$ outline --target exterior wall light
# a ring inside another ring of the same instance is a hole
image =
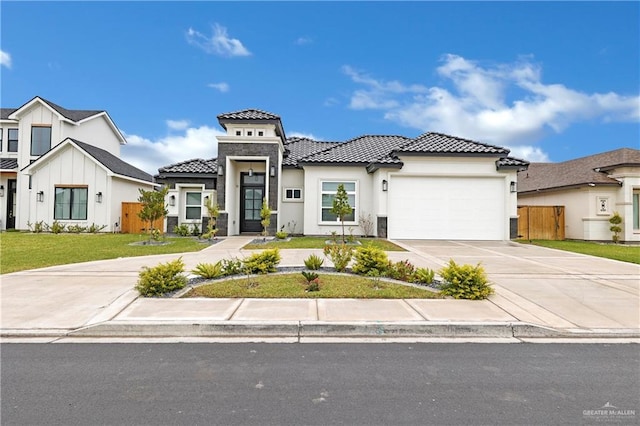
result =
[[[96,192],[96,202],[98,203],[102,203],[102,200],[103,196],[102,192],[98,192],[97,194]]]
[[[276,175],[276,169],[275,165],[271,165],[270,168],[270,175],[271,177],[275,177]]]
[[[39,191],[38,193],[37,191],[36,198],[37,202],[43,202],[44,200],[44,193],[43,191]]]
[[[169,205],[171,206],[175,206],[176,199],[175,195],[171,195],[169,198]]]
[[[0,185],[0,197],[4,197],[4,185]]]
[[[517,191],[517,182],[513,181],[511,181],[510,184],[510,192],[512,193],[516,193]]]
[[[217,172],[218,176],[224,176],[224,167],[222,165],[218,165]]]
[[[253,176],[253,171],[251,163],[250,162],[250,166],[248,172],[248,176],[251,177]]]
[[[385,191],[385,193],[388,189],[388,181],[386,180],[382,180],[382,191]]]

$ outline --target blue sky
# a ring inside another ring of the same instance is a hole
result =
[[[193,158],[211,158],[217,155],[215,135],[222,133],[216,115],[250,107],[280,114],[287,136],[303,135],[321,140],[342,141],[365,134],[397,134],[414,137],[426,131],[437,131],[511,148],[512,155],[532,161],[562,161],[622,147],[640,148],[640,2],[92,2],[0,2],[0,51],[1,107],[18,107],[37,95],[70,109],[106,109],[129,142],[122,150],[122,158],[153,174],[163,165]]]

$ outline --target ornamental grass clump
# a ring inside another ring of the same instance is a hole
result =
[[[224,274],[222,261],[219,261],[215,263],[199,263],[196,268],[192,270],[192,273],[202,278],[209,279],[215,279],[223,276]]]
[[[304,260],[304,263],[307,269],[312,270],[318,270],[323,265],[324,261],[325,260],[315,254],[311,254],[308,258]]]
[[[163,263],[151,268],[145,266],[139,274],[139,279],[136,288],[142,296],[158,296],[185,287],[188,281],[187,277],[183,274],[185,266],[181,258],[172,261]]]
[[[451,259],[447,266],[443,267],[439,272],[444,282],[441,288],[442,294],[450,296],[456,299],[460,299],[479,300],[488,298],[493,292],[484,269],[479,263],[475,266],[467,264],[463,265],[458,265]]]

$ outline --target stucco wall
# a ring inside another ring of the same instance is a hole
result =
[[[308,195],[305,190],[304,185],[304,171],[299,169],[286,169],[282,171],[280,196],[281,201],[280,214],[280,222],[286,232],[293,233],[302,233],[304,228],[304,205],[305,199]],[[292,200],[288,201],[284,200],[285,192],[285,188],[298,188],[302,190],[302,198],[299,200]]]

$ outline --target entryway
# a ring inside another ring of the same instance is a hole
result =
[[[241,173],[240,216],[240,232],[249,232],[253,233],[262,231],[261,218],[260,214],[265,193],[265,173]]]

